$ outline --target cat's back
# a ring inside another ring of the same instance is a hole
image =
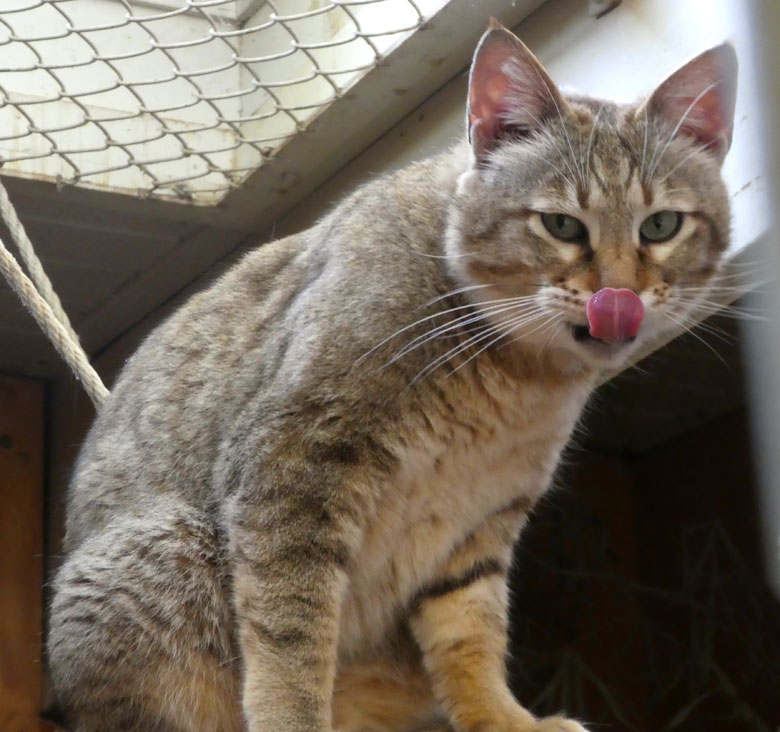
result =
[[[123,368],[111,392],[91,428],[79,456],[72,479],[68,512],[68,543],[78,543],[84,535],[98,530],[122,511],[144,512],[148,498],[171,491],[190,501],[197,501],[207,491],[209,461],[214,459],[219,434],[263,375],[263,351],[268,351],[268,331],[290,293],[305,285],[307,267],[293,264],[305,251],[305,238],[296,235],[252,251],[240,263],[205,290],[195,295],[147,337]]]
[[[438,253],[439,240],[458,157],[451,155],[427,161],[361,188],[310,230],[254,249],[210,287],[194,296],[151,334],[127,362],[88,436],[73,474],[68,515],[68,543],[71,547],[122,513],[144,514],[159,495],[174,494],[194,506],[209,500],[214,466],[226,438],[260,392],[301,391],[307,382],[326,381],[386,336],[410,321],[410,304],[439,293],[443,287],[440,261],[427,255]]]

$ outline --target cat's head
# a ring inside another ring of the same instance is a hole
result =
[[[483,344],[504,332],[526,349],[538,349],[576,366],[615,367],[628,360],[635,349],[686,322],[698,299],[705,294],[729,240],[729,204],[720,169],[732,136],[737,67],[735,51],[726,44],[705,52],[668,77],[648,99],[629,106],[561,93],[532,53],[509,31],[493,22],[478,46],[471,69],[467,121],[472,162],[460,178],[447,235],[449,267],[483,314],[489,314]]]

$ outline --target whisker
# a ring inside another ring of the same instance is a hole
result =
[[[506,336],[510,331],[519,326],[515,325],[512,325],[502,332],[495,338],[481,348],[452,370],[447,376],[451,376],[494,344]],[[531,331],[523,334],[514,340],[518,340],[532,334],[539,330],[544,324],[544,322]],[[545,313],[531,320],[530,322],[547,314]]]
[[[459,329],[464,325],[488,319],[504,312],[521,309],[522,304],[518,304],[477,310],[477,314],[471,313],[466,316],[462,316],[454,321],[448,321],[416,337],[397,352],[384,366],[388,366],[394,363],[404,356],[428,342],[443,335],[444,333]]]
[[[664,183],[675,171],[692,157],[697,154],[704,151],[713,144],[710,142],[705,144],[697,146],[673,166],[663,177],[658,180],[658,183]]]
[[[540,356],[544,354],[545,350],[549,347],[554,337],[556,336],[560,329],[560,318],[551,321],[550,326],[550,334],[543,344],[540,350]]]
[[[485,325],[475,326],[475,327],[464,328],[459,332],[466,333],[474,333],[483,329]],[[437,338],[452,338],[457,337],[458,333],[454,333],[447,335],[437,336]],[[533,314],[533,311],[523,312],[523,315],[529,315]]]
[[[670,299],[673,301],[679,301],[697,305],[708,306],[716,310],[734,310],[748,312],[764,312],[764,308],[758,308],[747,306],[736,305],[732,303],[725,303],[703,297],[697,293],[690,294],[686,293],[677,294]]]
[[[676,297],[668,301],[672,304],[679,304],[690,308],[695,312],[705,313],[709,315],[717,315],[725,318],[746,320],[765,321],[769,319],[770,314],[766,310],[732,305],[723,305],[717,302],[693,298]]]
[[[406,331],[432,319],[445,316],[453,312],[467,309],[472,310],[477,309],[478,306],[474,304],[464,304],[431,314],[423,317],[399,329],[385,338],[355,360],[355,364],[358,364],[379,348],[394,338]],[[519,298],[503,298],[484,302],[487,305],[510,302],[519,300]],[[436,299],[440,300],[451,295],[451,293]],[[472,313],[467,313],[465,317],[469,317]]]
[[[641,182],[647,180],[644,175],[645,169],[645,163],[647,147],[649,122],[648,117],[648,105],[646,102],[643,107],[645,124],[644,127],[644,137],[641,162],[639,169],[639,178]]]
[[[546,348],[551,343],[552,339],[558,331],[560,322],[564,318],[563,314],[552,314],[546,328],[541,333],[542,337],[546,332],[547,328],[551,328],[551,333],[540,350],[539,355],[541,356]],[[508,341],[505,345],[509,345],[518,342],[530,334],[524,333]]]
[[[734,303],[738,301],[745,296],[754,292],[753,290],[747,289],[740,286],[726,285],[710,288],[702,290],[691,289],[691,290],[680,289],[671,296],[672,298],[683,297],[691,301],[703,299],[721,308],[735,307]],[[707,295],[718,298],[718,300],[712,300],[703,297]]]
[[[430,300],[415,309],[418,310],[429,306],[449,297],[466,292],[486,288],[493,286],[492,284],[475,284],[457,288]]]
[[[722,328],[708,321],[704,320],[693,323],[689,323],[686,327],[690,330],[698,329],[713,336],[726,343],[731,344],[737,340],[733,336]],[[673,311],[678,317],[685,318],[684,314],[678,311]],[[685,322],[690,322],[687,318]]]
[[[408,386],[414,385],[417,381],[433,371],[449,359],[457,355],[485,337],[489,337],[495,331],[498,326],[494,324],[488,324],[476,334],[468,338],[436,358],[417,373]]]
[[[478,308],[473,312],[468,313],[450,321],[441,324],[417,336],[408,343],[393,357],[393,361],[427,342],[448,332],[459,330],[464,326],[507,312],[520,310],[527,314],[540,308],[532,303],[511,303],[505,305],[495,306],[488,308]]]
[[[572,188],[576,190],[576,182],[568,175],[553,163],[549,161],[545,155],[529,149],[525,149],[523,154],[528,154],[543,160],[545,162],[559,174]],[[573,173],[569,167],[569,171],[573,176]]]
[[[566,125],[563,115],[556,99],[550,87],[542,76],[538,69],[534,69],[538,79],[546,91],[555,108],[562,127],[563,132],[571,155],[571,163],[577,166],[577,160]],[[563,159],[572,176],[576,182],[577,175],[565,156]],[[580,177],[580,184],[584,186],[581,172],[577,167]],[[573,185],[574,189],[577,190],[577,186]]]
[[[594,118],[586,149],[584,160],[586,167],[585,172],[586,180],[590,177],[590,158],[593,140],[600,116],[606,104],[605,100],[600,106]]]
[[[742,290],[747,285],[755,285],[768,284],[768,279],[763,282],[751,280],[750,282],[745,282],[746,273],[734,273],[719,275],[710,280],[704,285],[683,285],[675,286],[674,291],[682,291],[706,293],[715,290]]]
[[[716,338],[720,341],[729,345],[733,345],[736,341],[736,338],[722,329],[712,324],[705,321],[701,321],[690,327],[690,331],[699,330]]]
[[[643,367],[640,367],[638,363],[634,363],[626,369],[627,371],[631,370],[635,370],[639,374],[644,377],[648,377],[652,374],[648,370]]]
[[[675,289],[686,288],[696,289],[703,292],[719,287],[743,288],[748,287],[756,287],[770,283],[769,279],[758,280],[752,279],[757,275],[763,274],[766,270],[765,265],[751,270],[735,271],[725,271],[711,276],[704,284],[698,285],[687,285],[683,284],[675,287]]]
[[[687,322],[675,317],[666,310],[658,311],[679,327],[683,328],[687,332],[708,348],[725,367],[729,368],[728,363],[723,358],[713,347],[713,346],[691,329],[691,325]]]
[[[699,322],[693,329],[699,329],[726,344],[731,345],[737,343],[737,339],[733,336],[722,329],[705,322]]]
[[[503,337],[506,326],[517,327],[523,322],[528,323],[544,316],[544,312],[529,316],[525,314],[509,321],[487,326],[476,335],[469,338],[464,342],[457,345],[445,353],[436,358],[417,373],[410,383],[412,385],[447,361],[473,346],[494,335],[496,332],[501,331],[499,338]]]
[[[446,254],[442,255],[432,254],[416,251],[412,251],[412,253],[423,257],[435,259],[440,259],[445,260],[463,258],[477,256],[477,252],[466,252],[458,254]]]
[[[748,267],[752,266],[753,267],[759,268],[767,266],[767,261],[761,260],[732,260],[727,263],[728,268]]]

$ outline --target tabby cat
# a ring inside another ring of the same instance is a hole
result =
[[[544,490],[599,374],[627,363],[642,345],[684,322],[714,277],[729,239],[729,205],[719,170],[731,140],[736,74],[736,55],[728,44],[707,51],[674,73],[647,100],[628,106],[561,93],[526,46],[493,21],[477,47],[470,72],[466,140],[442,154],[363,186],[308,231],[259,247],[154,331],[127,364],[90,432],[75,468],[68,508],[66,560],[55,578],[48,652],[56,694],[70,726],[79,732],[131,731],[284,732],[584,732],[580,723],[561,717],[538,719],[515,700],[506,683],[507,571],[515,538]]]

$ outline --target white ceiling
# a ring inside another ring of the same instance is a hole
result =
[[[519,0],[509,4],[501,0],[452,0],[428,24],[424,32],[416,33],[395,50],[387,62],[371,71],[344,97],[321,114],[304,133],[296,136],[272,159],[216,207],[191,206],[72,187],[61,188],[40,180],[3,177],[11,199],[89,355],[93,356],[252,236],[268,231],[280,217],[458,73],[466,67],[475,44],[491,13],[510,26],[515,26],[543,1]],[[53,350],[4,281],[0,285],[0,373],[47,377],[57,374],[61,367]],[[10,246],[8,234],[1,228],[3,241]]]
[[[470,0],[456,0],[447,7],[461,4],[461,13],[471,14],[468,29],[455,19],[443,18],[402,48],[389,66],[375,70],[378,75],[359,86],[339,110],[336,104],[218,208],[196,207],[67,187],[61,190],[41,181],[5,178],[6,187],[89,354],[121,352],[145,332],[148,316],[244,246],[259,233],[275,227],[278,235],[309,224],[299,206],[292,217],[282,216],[305,198],[315,214],[367,176],[430,152],[462,128],[463,80],[450,84],[352,164],[347,163],[465,66],[489,5],[507,7],[508,3],[486,0],[478,11]],[[727,366],[695,339],[690,337],[674,343],[649,361],[650,378],[632,371],[602,390],[598,398],[601,406],[589,420],[588,445],[608,451],[639,451],[735,408],[743,399],[739,353],[736,345],[714,344]],[[63,373],[59,357],[4,283],[0,283],[0,372],[49,378]],[[525,37],[546,63],[558,36],[550,30],[563,22],[565,8],[577,6],[581,25],[588,22],[584,3],[574,0],[552,0],[524,24]],[[739,214],[738,232],[745,243],[752,235],[751,202],[740,204],[752,188],[735,187],[735,203],[746,209]],[[522,18],[537,2],[518,3],[512,11]],[[739,168],[741,176],[754,175],[751,164]],[[133,329],[121,348],[110,347]],[[454,47],[458,49],[443,57],[437,49]],[[387,94],[387,89],[405,89],[405,94]],[[640,3],[625,2],[627,13]],[[504,13],[501,19],[512,26],[516,23]],[[566,69],[560,68],[555,76],[566,79]],[[578,57],[570,58],[570,65],[579,68]],[[614,32],[624,32],[618,17]]]

